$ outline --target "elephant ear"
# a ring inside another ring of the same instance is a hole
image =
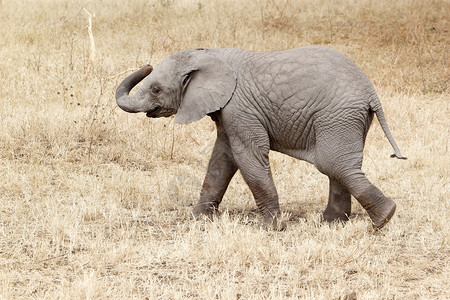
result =
[[[178,110],[174,122],[181,124],[187,124],[199,120],[208,114],[219,110],[225,106],[231,98],[236,86],[236,77],[234,72],[231,68],[229,64],[222,60],[211,56],[203,52],[192,52],[193,66],[189,81],[183,92],[180,106]]]

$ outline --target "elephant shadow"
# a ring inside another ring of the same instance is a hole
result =
[[[259,210],[256,208],[247,209],[237,208],[230,208],[225,211],[218,212],[218,216],[223,216],[221,215],[227,214],[230,219],[234,220],[238,219],[241,223],[248,224],[257,224],[261,217]],[[290,209],[285,209],[287,210],[283,210],[283,215],[286,220],[290,222],[298,222],[302,219],[305,220],[307,219],[307,215],[306,211],[302,211]]]
[[[323,210],[319,206],[311,209],[307,208],[301,210],[293,208],[287,208],[283,209],[282,218],[286,221],[290,223],[299,223],[303,222],[307,223],[318,219],[320,223],[327,224],[327,222],[322,220],[322,216]],[[237,220],[244,225],[255,225],[259,223],[261,216],[259,210],[256,208],[244,209],[236,207],[227,209],[226,211],[218,211],[217,216],[221,217],[226,213],[231,220]],[[349,219],[350,221],[355,220],[360,220],[366,218],[366,214],[360,209],[356,209],[351,215]],[[311,215],[319,216],[311,221]]]

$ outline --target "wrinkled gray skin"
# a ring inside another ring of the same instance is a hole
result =
[[[388,128],[380,102],[370,81],[355,63],[336,51],[322,47],[303,47],[284,51],[262,52],[251,52],[239,49],[207,49],[185,50],[174,53],[165,58],[152,72],[152,66],[147,66],[126,78],[119,86],[116,93],[117,104],[124,110],[131,113],[144,112],[151,118],[166,117],[176,114],[175,122],[183,124],[192,122],[209,115],[217,125],[217,138],[211,157],[199,200],[193,211],[194,218],[203,216],[211,217],[218,207],[230,181],[238,169],[249,186],[266,225],[280,230],[286,227],[277,220],[280,212],[277,192],[272,178],[269,161],[269,150],[277,151],[314,164],[318,170],[329,177],[329,201],[322,218],[327,221],[347,220],[351,212],[351,195],[353,195],[368,213],[374,227],[378,229],[384,226],[395,213],[396,203],[387,197],[367,179],[361,169],[365,139],[375,113],[387,138],[395,151],[394,157],[403,158]],[[133,96],[129,95],[130,90],[145,77],[143,85]]]

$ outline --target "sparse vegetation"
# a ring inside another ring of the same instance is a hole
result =
[[[353,293],[360,299],[450,299],[450,258],[449,89],[450,2],[446,0],[307,1],[238,1],[158,0],[106,1],[0,0],[0,118],[0,299],[45,298],[252,299],[345,299]],[[287,232],[268,232],[257,228],[258,215],[250,192],[239,174],[232,182],[221,207],[222,214],[214,223],[190,220],[190,212],[197,199],[215,137],[214,124],[207,118],[186,126],[175,125],[171,119],[150,120],[143,115],[126,114],[116,107],[114,96],[116,86],[130,71],[146,63],[156,64],[169,53],[184,48],[209,47],[237,47],[253,50],[285,49],[319,43],[341,51],[356,61],[374,82],[395,138],[409,161],[389,160],[391,149],[376,121],[369,132],[363,169],[372,181],[397,202],[397,214],[381,233],[372,232],[367,216],[357,202],[353,201],[353,216],[348,224],[328,226],[318,221],[327,201],[327,180],[314,167],[283,155],[271,152],[274,177],[288,224]],[[96,55],[92,58],[86,10],[92,14],[92,29]]]

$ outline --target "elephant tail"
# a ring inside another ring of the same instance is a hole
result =
[[[371,101],[370,103],[370,107],[375,114],[379,122],[384,133],[394,150],[394,155],[393,153],[390,157],[394,158],[395,157],[399,159],[407,159],[407,157],[402,156],[401,152],[392,135],[388,126],[382,107],[378,98],[376,96],[376,101]]]

